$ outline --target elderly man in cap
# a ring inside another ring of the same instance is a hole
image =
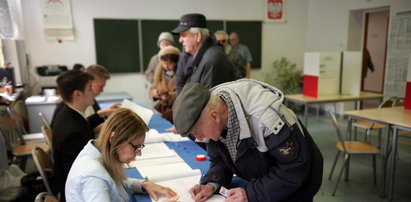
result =
[[[202,179],[200,183],[191,188],[190,193],[195,201],[204,201],[223,186],[228,188],[226,194],[230,201],[312,201],[321,184],[323,168],[323,159],[319,150],[306,129],[301,124],[294,113],[283,104],[284,97],[281,91],[264,83],[255,80],[242,79],[219,85],[210,90],[197,83],[187,84],[175,101],[174,110],[174,121],[175,125],[182,136],[194,135],[197,140],[207,143],[207,150],[211,163],[209,169]],[[248,181],[247,186],[240,188],[232,188],[228,187],[234,174]]]
[[[153,82],[154,73],[160,61],[160,59],[158,56],[158,54],[156,54],[152,56],[150,60],[147,68],[145,72],[145,76],[147,80],[151,83]],[[174,45],[174,38],[171,33],[167,32],[161,32],[158,38],[157,45],[160,50],[168,46]]]
[[[205,15],[200,14],[186,14],[181,17],[179,24],[172,32],[176,34],[180,34],[179,42],[183,45],[184,51],[185,53],[181,56],[181,60],[185,60],[184,65],[178,67],[176,76],[177,92],[178,94],[181,90],[185,83],[200,83],[207,88],[210,88],[221,83],[235,80],[235,71],[233,67],[224,52],[218,47],[213,39],[209,35],[209,31],[207,28]],[[193,58],[187,58],[186,54],[190,54]],[[178,65],[182,65],[180,61]]]

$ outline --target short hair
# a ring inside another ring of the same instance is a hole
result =
[[[229,37],[227,33],[228,32],[226,32],[222,30],[219,30],[217,31],[213,34],[218,35],[224,35],[225,39],[227,40]]]
[[[103,78],[107,80],[111,78],[110,77],[108,70],[103,66],[98,64],[93,64],[95,65],[90,65],[90,66],[86,68],[86,72],[92,75],[96,78]]]
[[[70,70],[60,73],[56,80],[57,84],[57,88],[62,98],[65,102],[72,102],[73,96],[73,92],[76,90],[84,91],[89,81],[94,79],[94,77],[88,73],[84,72],[80,70]]]
[[[117,185],[121,185],[126,178],[122,164],[118,157],[118,153],[119,149],[133,141],[138,138],[142,137],[149,130],[147,126],[143,120],[135,113],[129,109],[125,108],[121,108],[112,113],[108,119],[104,122],[99,136],[96,141],[96,145],[101,152],[103,163],[105,168]],[[110,142],[110,136],[112,137]]]
[[[82,70],[80,69],[85,68],[83,64],[77,63],[73,65],[73,70]]]
[[[202,36],[201,40],[202,39],[203,40],[209,36],[209,30],[206,28],[192,27],[188,30],[192,33],[195,34],[200,32]]]
[[[161,56],[160,60],[165,61],[170,61],[176,64],[178,64],[179,59],[179,55],[175,54],[168,54]]]

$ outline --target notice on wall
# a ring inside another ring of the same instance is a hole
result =
[[[393,96],[404,97],[407,72],[408,71],[409,57],[411,50],[411,12],[401,14],[397,14],[397,16],[393,17],[391,23],[391,28],[390,37],[388,43],[387,64],[387,68],[385,78],[385,85],[384,94],[389,97]]]
[[[43,22],[45,38],[48,40],[74,40],[74,31],[71,10],[70,0],[40,0],[41,11]]]

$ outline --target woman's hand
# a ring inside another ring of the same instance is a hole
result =
[[[173,190],[167,187],[162,186],[149,181],[145,181],[142,185],[146,190],[151,197],[155,200],[158,200],[159,196],[159,195],[163,195],[167,197],[173,197],[177,195]]]

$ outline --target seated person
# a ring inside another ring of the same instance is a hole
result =
[[[85,72],[78,70],[68,70],[59,74],[57,81],[57,87],[65,104],[61,108],[54,118],[52,127],[53,141],[54,176],[53,175],[52,186],[53,192],[60,193],[60,201],[64,201],[64,188],[67,177],[72,164],[80,152],[90,139],[96,138],[86,118],[85,113],[86,108],[94,103],[94,98],[92,90],[92,84],[93,76]]]
[[[86,70],[83,64],[77,63],[73,65],[73,70],[78,70],[85,71]]]
[[[148,193],[156,201],[161,194],[172,198],[168,201],[176,201],[178,198],[175,192],[169,188],[161,186],[149,181],[127,178],[122,164],[129,163],[142,154],[140,150],[144,147],[145,133],[149,130],[141,118],[129,109],[121,108],[112,114],[103,124],[101,132],[97,140],[90,140],[75,160],[68,176],[66,187],[66,197],[67,201],[132,201],[132,193]]]
[[[153,84],[150,91],[150,96],[154,101],[159,100],[154,107],[160,114],[164,118],[172,122],[172,106],[176,97],[176,93],[175,72],[177,68],[177,63],[178,63],[180,51],[176,48],[172,46],[168,46],[160,50],[159,54],[160,62],[155,72]]]
[[[88,120],[90,124],[91,128],[93,128],[94,133],[98,133],[100,131],[101,125],[104,121],[106,117],[107,117],[115,110],[119,108],[119,103],[115,103],[103,109],[101,109],[97,101],[94,99],[94,104],[86,109],[85,113]],[[92,90],[94,98],[103,93],[106,82],[110,77],[109,73],[106,68],[98,64],[94,64],[86,68],[86,72],[92,75],[95,78],[92,82]]]

